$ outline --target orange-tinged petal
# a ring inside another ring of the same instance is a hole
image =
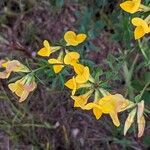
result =
[[[10,76],[10,72],[7,72],[6,70],[2,72],[0,72],[0,79],[6,79]]]
[[[144,116],[142,116],[138,123],[138,136],[139,138],[143,135],[145,127],[145,120]]]
[[[8,85],[9,89],[19,97],[20,97],[19,102],[21,102],[25,100],[31,91],[32,91],[36,88],[37,84],[35,83],[34,78],[28,75],[26,75],[26,76],[18,80],[14,83],[11,83]]]
[[[22,64],[17,60],[14,60],[7,62],[6,69],[7,72],[13,72],[11,71],[16,72],[29,72],[29,70],[26,66]]]
[[[101,109],[94,107],[93,110],[93,112],[97,120],[100,119],[101,115],[102,117],[102,113]]]
[[[124,129],[124,134],[125,136],[127,132],[130,127],[134,121],[135,115],[137,110],[136,109],[135,107],[128,115],[128,116],[125,122]]]
[[[27,91],[23,91],[20,97],[19,102],[22,102],[26,100],[29,94],[29,92]]]

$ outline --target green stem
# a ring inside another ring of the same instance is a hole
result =
[[[138,44],[141,51],[144,57],[148,62],[149,60],[143,48],[142,44],[140,40],[138,40]]]
[[[150,84],[150,82],[148,82],[144,87],[142,91],[141,92],[139,99],[141,99],[145,91]]]

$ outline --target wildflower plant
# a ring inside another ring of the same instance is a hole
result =
[[[30,93],[36,89],[39,78],[36,73],[41,70],[43,71],[46,67],[52,67],[53,71],[58,76],[62,71],[66,70],[70,70],[70,76],[66,80],[64,84],[70,91],[70,97],[74,103],[74,107],[80,108],[84,111],[91,111],[97,120],[101,118],[102,115],[109,115],[114,125],[117,127],[124,123],[120,123],[119,114],[121,113],[128,112],[128,116],[125,121],[124,130],[124,135],[126,135],[128,130],[131,126],[136,121],[138,129],[138,137],[141,137],[143,135],[146,121],[146,115],[149,111],[144,105],[144,101],[142,97],[143,92],[139,93],[135,97],[131,96],[126,98],[126,95],[122,95],[116,92],[114,93],[110,91],[101,84],[106,81],[99,80],[100,74],[96,74],[96,75],[92,72],[93,70],[89,65],[82,64],[80,59],[81,57],[77,46],[85,42],[88,38],[87,34],[83,33],[76,33],[73,31],[68,31],[64,34],[63,43],[56,45],[51,43],[47,40],[43,40],[43,45],[37,52],[37,57],[46,62],[46,65],[32,70],[32,69],[26,66],[17,60],[0,60],[0,67],[4,70],[0,72],[0,78],[5,79],[10,78],[13,73],[18,73],[19,79],[14,82],[8,84],[9,89],[19,98],[19,102],[25,101]],[[141,38],[145,35],[150,33],[150,13],[146,18],[142,16],[140,17],[134,17],[131,21],[135,27],[134,36],[136,40]],[[120,7],[127,12],[132,14],[139,12],[150,12],[150,7],[142,4],[140,0],[129,0],[131,1],[126,1],[120,4]],[[123,68],[126,74],[128,70],[126,64]],[[144,89],[150,85],[148,83]],[[131,89],[127,89],[130,91]]]

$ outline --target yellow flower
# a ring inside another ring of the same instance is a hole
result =
[[[18,80],[14,83],[11,83],[8,85],[9,89],[19,97],[20,97],[19,102],[22,102],[28,97],[29,93],[35,89],[37,85],[35,82],[33,77],[26,75],[28,76],[23,77],[22,79]]]
[[[74,66],[74,70],[77,75],[75,78],[77,83],[81,83],[79,84],[87,82],[89,79],[90,75],[89,68],[86,66],[84,66],[80,64],[74,64],[73,68]]]
[[[65,55],[64,59],[64,63],[68,65],[73,65],[77,63],[79,58],[80,58],[80,54],[76,52],[69,52]]]
[[[150,33],[150,29],[147,22],[144,20],[140,18],[137,17],[132,19],[132,23],[135,27],[136,25],[136,28],[134,32],[134,36],[136,40],[139,39],[145,35],[145,34]]]
[[[77,34],[76,36],[76,33],[72,31],[67,31],[64,36],[65,41],[67,42],[67,46],[76,46],[84,41],[86,38],[87,37],[86,34]]]
[[[91,86],[91,84],[86,83],[88,84],[84,83],[86,84],[81,84],[77,83],[75,77],[74,77],[70,79],[65,83],[65,87],[66,86],[70,89],[72,90],[72,94],[73,96],[76,92],[76,90],[77,90],[84,87],[87,88]]]
[[[120,125],[120,121],[119,121],[117,113],[122,111],[122,107],[123,108],[128,106],[128,102],[127,101],[123,96],[119,94],[114,94],[116,95],[109,95],[105,96],[96,102],[92,103],[88,103],[83,109],[88,110],[93,109],[93,112],[97,120],[98,119],[102,116],[103,112],[105,114],[109,114],[114,124],[114,125],[118,126]]]
[[[140,10],[140,8],[141,0],[128,0],[120,4],[120,6],[123,10],[132,14]]]
[[[55,47],[51,46],[50,46],[49,42],[46,40],[44,40],[43,44],[45,46],[38,51],[38,55],[45,57],[49,57],[51,54],[52,53],[60,49],[62,47],[58,46],[53,46]]]
[[[74,107],[79,107],[83,108],[86,104],[89,98],[93,92],[93,90],[91,90],[86,93],[79,96],[71,96],[71,97],[75,102],[74,103]]]
[[[12,71],[13,72],[29,72],[29,69],[24,65],[19,62],[20,61],[15,60],[9,61],[1,60],[0,63],[0,68],[6,69],[2,72],[0,72],[0,77],[1,79],[5,79],[9,77]]]
[[[55,73],[59,73],[63,68],[65,66],[61,64],[63,64],[63,57],[62,59],[63,55],[63,53],[62,51],[59,55],[58,59],[50,59],[47,61],[51,64],[54,64],[53,67]],[[56,65],[55,66],[55,64],[56,64]],[[57,64],[58,64],[58,65],[57,66]]]

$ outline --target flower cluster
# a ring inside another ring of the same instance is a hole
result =
[[[67,31],[64,36],[65,45],[52,46],[47,40],[44,40],[42,49],[38,50],[37,54],[42,57],[47,57],[47,63],[52,66],[55,73],[57,74],[61,72],[65,68],[69,67],[72,71],[71,77],[66,81],[65,86],[71,90],[71,97],[74,102],[74,106],[86,111],[88,110],[92,110],[95,117],[98,119],[104,114],[109,115],[113,122],[116,127],[120,126],[120,122],[119,119],[118,114],[128,109],[132,109],[127,118],[125,123],[124,130],[124,136],[128,130],[133,122],[134,122],[134,118],[137,111],[137,119],[139,134],[138,132],[138,137],[141,137],[143,134],[145,125],[144,112],[144,100],[138,103],[134,103],[131,101],[125,98],[120,94],[116,93],[117,94],[112,94],[105,89],[101,87],[101,82],[97,82],[97,80],[92,77],[89,67],[84,65],[80,63],[80,54],[76,51],[72,51],[70,50],[72,46],[75,47],[84,42],[87,37],[86,34],[77,34],[72,31]],[[34,74],[36,70],[31,70],[20,62],[16,60],[0,60],[0,67],[4,70],[0,74],[0,79],[5,79],[9,77],[13,72],[21,72],[26,74],[20,79],[15,82],[8,85],[9,89],[19,97],[19,102],[22,102],[28,97],[29,93],[33,91],[37,86],[35,79],[35,74]]]
[[[150,32],[150,14],[144,19],[137,17],[133,18],[131,22],[132,22],[132,24],[136,27],[134,31],[134,36],[136,40],[142,38],[145,34],[149,34]],[[150,7],[146,6],[142,4],[141,5],[141,0],[130,0],[126,1],[120,4],[120,7],[125,11],[132,14],[140,11],[141,12],[150,12]]]

